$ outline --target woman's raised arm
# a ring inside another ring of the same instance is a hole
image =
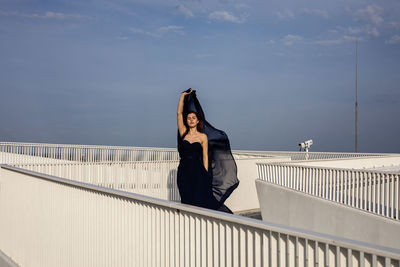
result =
[[[191,87],[190,90],[187,94],[187,92],[183,92],[180,96],[179,103],[178,101],[177,116],[177,125],[180,136],[181,136],[185,133],[186,129],[186,127],[183,120],[183,111],[184,99],[186,95],[191,93],[192,91]]]

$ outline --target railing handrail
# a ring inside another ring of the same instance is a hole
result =
[[[350,172],[348,171],[376,174],[399,175],[400,175],[400,173],[384,171],[374,170],[369,169],[349,168],[328,167],[320,166],[299,165],[294,165],[289,163],[305,162],[303,161],[296,161],[294,162],[289,162],[269,163],[256,163],[257,166],[268,166],[281,167],[300,168],[317,170],[328,170],[341,171]]]
[[[40,143],[33,143],[5,142],[0,142],[0,146],[3,145],[8,145],[29,146],[42,146],[53,147],[57,147],[84,148],[95,148],[123,150],[133,150],[137,149],[142,150],[152,150],[156,149],[159,150],[176,151],[176,148],[154,147],[146,147],[126,146],[122,146],[100,145],[94,145],[72,144],[62,144]]]
[[[339,155],[345,154],[346,155],[363,156],[361,155],[371,156],[375,155],[377,156],[400,155],[396,153],[378,153],[350,152],[322,152],[312,151],[313,152],[308,152],[308,154],[313,154],[319,155],[318,154],[322,155],[326,154]],[[302,155],[306,155],[307,153],[306,152],[298,151],[273,151],[265,150],[267,151],[259,150],[231,150],[246,153],[252,153],[281,154],[287,154]]]
[[[75,181],[53,176],[31,171],[11,166],[4,164],[0,164],[0,168],[27,175],[44,180],[55,183],[63,184],[72,187],[76,187],[94,192],[101,193],[120,198],[128,199],[154,205],[165,208],[200,215],[218,220],[245,225],[257,229],[278,232],[287,235],[294,235],[299,237],[340,247],[345,247],[351,249],[364,251],[371,254],[378,254],[384,257],[400,260],[400,251],[390,248],[382,247],[353,240],[346,239],[324,234],[317,233],[299,229],[293,229],[293,228],[235,215],[220,212],[207,209],[150,197],[133,193],[126,192]]]
[[[117,165],[139,164],[148,164],[161,163],[159,164],[166,163],[176,163],[180,161],[178,160],[159,160],[155,161],[123,161],[97,162],[77,162],[73,161],[69,162],[52,162],[48,163],[44,162],[30,163],[22,163],[4,164],[6,165],[15,166],[20,168],[24,168],[21,166],[68,166],[85,165],[83,166],[90,165],[110,165],[108,166]]]

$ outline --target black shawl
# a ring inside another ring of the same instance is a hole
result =
[[[227,135],[224,131],[214,128],[205,118],[204,113],[196,95],[196,91],[193,90],[191,94],[186,95],[184,100],[183,115],[184,122],[189,112],[194,111],[198,114],[203,125],[203,132],[208,136],[208,155],[209,167],[208,169],[213,178],[213,194],[222,206],[224,202],[237,187],[239,183],[237,176],[237,167],[230,148],[230,143]],[[178,150],[182,141],[183,141],[178,132]],[[186,92],[190,92],[189,88]]]

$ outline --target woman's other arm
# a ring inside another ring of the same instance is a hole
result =
[[[202,137],[201,143],[203,150],[203,163],[206,170],[208,171],[208,139],[206,134],[203,134]]]

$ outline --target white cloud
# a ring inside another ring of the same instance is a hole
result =
[[[206,35],[202,38],[206,39],[210,39],[208,40],[215,39],[218,37],[216,35]]]
[[[200,54],[196,55],[196,58],[201,59],[213,56],[211,54],[203,53],[205,54]]]
[[[226,11],[215,11],[211,13],[210,13],[208,17],[210,19],[217,21],[222,21],[236,23],[242,23],[246,20],[245,19],[244,17],[240,18],[235,16],[230,12]]]
[[[236,4],[235,7],[238,9],[246,9],[250,7],[248,5],[243,3],[238,3],[240,4]]]
[[[53,19],[64,19],[72,15],[69,15],[62,13],[48,11],[43,15],[39,17]]]
[[[287,10],[281,11],[276,13],[279,18],[282,19],[294,19],[295,17],[294,13],[290,10],[286,9]]]
[[[146,31],[140,28],[132,27],[131,26],[130,31],[135,33],[138,34],[148,35],[149,36],[159,38],[171,32],[174,33],[181,35],[184,35],[183,26],[170,25],[168,26],[163,26],[152,32],[150,31]]]
[[[382,17],[384,10],[382,7],[375,5],[368,5],[365,9],[361,9],[356,12],[356,20],[365,22],[377,25],[378,24],[382,23],[384,19]]]
[[[0,11],[0,15],[7,16],[13,16],[29,18],[48,19],[55,19],[59,20],[72,19],[82,19],[87,18],[89,17],[85,16],[78,14],[72,14],[57,12],[49,11],[42,13],[22,13],[14,11],[12,12],[8,12]]]
[[[304,38],[298,35],[294,35],[288,34],[290,35],[286,35],[282,40],[282,41],[285,45],[290,46],[297,42],[304,40],[302,39]]]
[[[319,9],[311,9],[305,8],[300,11],[303,14],[319,16],[324,18],[328,18],[328,16],[329,16],[327,11]],[[296,18],[295,14],[292,10],[286,9],[287,10],[280,11],[275,14],[281,19],[294,19]]]
[[[147,32],[142,29],[134,27],[131,27],[130,30],[131,31],[138,34],[149,34],[149,32]]]
[[[388,44],[400,44],[400,35],[395,35],[391,37],[391,39],[386,41],[385,43]]]
[[[400,28],[400,22],[394,21],[390,21],[392,22],[388,22],[388,24],[397,30],[399,30]]]
[[[362,33],[362,29],[359,27],[353,27],[355,28],[349,27],[347,30],[348,33],[354,35],[358,35]]]
[[[194,15],[192,11],[193,10],[191,10],[185,6],[181,4],[176,7],[176,13],[181,14],[183,14],[185,17],[190,18],[188,17],[193,17]]]
[[[352,42],[357,40],[360,41],[364,39],[360,37],[359,37],[344,35],[343,38],[343,40],[348,41],[352,41]]]
[[[158,32],[162,34],[166,34],[170,32],[176,33],[182,35],[184,35],[183,26],[169,25],[171,26],[164,26],[157,29],[157,33]]]
[[[332,45],[338,45],[344,42],[343,41],[342,39],[334,39],[332,40],[323,40],[315,41],[315,44],[320,45],[327,45],[325,46]]]
[[[318,52],[316,55],[316,56],[321,57],[330,57],[333,55],[331,53],[323,52]]]
[[[356,37],[360,37],[364,36],[375,37],[375,38],[379,36],[380,34],[377,28],[367,25],[368,26],[360,27],[349,27],[347,30],[347,35],[353,36]]]
[[[278,52],[276,53],[273,54],[280,57],[285,57],[286,55],[286,53],[282,52]]]
[[[316,9],[304,9],[301,11],[305,14],[320,16],[324,18],[328,18],[328,12],[324,10]]]
[[[370,28],[368,27],[365,32],[368,36],[377,37],[380,35],[379,30],[378,32],[377,28],[374,27]]]

